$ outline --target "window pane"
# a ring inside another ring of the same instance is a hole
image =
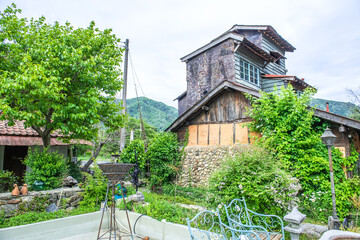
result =
[[[249,81],[249,64],[246,62],[244,62],[244,66],[245,76],[245,80]]]
[[[240,59],[239,64],[240,62],[240,78],[250,82],[254,84],[259,85],[260,76],[260,72],[259,68],[244,60]]]

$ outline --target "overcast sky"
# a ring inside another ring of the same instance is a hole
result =
[[[138,88],[138,94],[177,107],[177,103],[172,100],[186,90],[186,65],[180,61],[180,58],[204,45],[236,24],[263,25],[272,25],[280,35],[296,48],[295,53],[287,53],[286,66],[288,70],[288,75],[296,75],[318,89],[316,97],[340,101],[350,101],[346,89],[359,89],[360,83],[360,1],[354,0],[239,0],[230,1],[196,0],[179,0],[175,1],[155,0],[104,0],[100,1],[92,0],[0,0],[0,11],[13,2],[23,11],[21,16],[37,18],[44,15],[49,23],[56,21],[63,23],[67,21],[77,27],[87,27],[90,21],[94,20],[100,29],[112,28],[115,34],[123,40],[129,39],[132,62],[143,91]],[[128,98],[135,97],[133,69],[129,69]]]

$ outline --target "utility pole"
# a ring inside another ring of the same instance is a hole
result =
[[[127,82],[128,64],[128,59],[129,45],[129,41],[130,40],[126,39],[125,44],[125,49],[124,68],[124,80],[122,98],[122,105],[123,109],[122,110],[122,114],[125,115],[126,113],[126,105],[127,87]],[[120,129],[120,139],[119,143],[120,147],[119,149],[119,153],[123,152],[122,151],[125,147],[125,142],[126,132],[125,127],[124,127]]]

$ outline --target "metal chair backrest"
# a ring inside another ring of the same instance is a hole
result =
[[[234,199],[227,205],[225,205],[225,209],[230,227],[238,226],[238,223],[241,223],[243,225],[252,225],[252,224],[246,204],[244,197],[243,199]],[[246,229],[245,227],[244,230]]]

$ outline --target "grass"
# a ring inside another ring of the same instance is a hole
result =
[[[72,216],[88,213],[98,211],[99,209],[98,207],[94,208],[86,208],[80,207],[71,211],[67,211],[62,209],[51,213],[45,212],[37,212],[33,211],[21,214],[19,214],[13,217],[7,218],[5,218],[5,214],[4,213],[0,213],[0,228],[4,228],[22,225],[39,222],[55,219],[60,218]]]
[[[98,156],[96,159],[96,161],[110,161],[111,159],[107,157],[103,156]],[[89,160],[90,156],[80,156],[79,158],[78,156],[78,161],[83,161],[87,162]]]

